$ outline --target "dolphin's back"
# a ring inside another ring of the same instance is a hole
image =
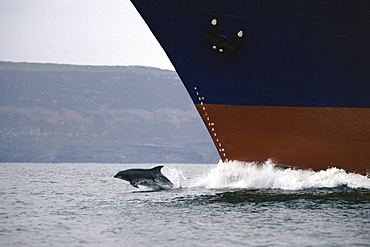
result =
[[[122,175],[128,180],[134,179],[136,178],[153,179],[154,179],[154,177],[153,173],[148,171],[149,170],[143,169],[127,169],[129,170],[122,171],[117,174],[118,175]]]

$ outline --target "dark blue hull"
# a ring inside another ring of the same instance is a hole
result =
[[[370,15],[368,11],[370,7],[370,1],[278,1],[232,1],[228,0],[196,1],[179,0],[173,1],[132,0],[165,50],[185,84],[195,103],[200,103],[196,95],[191,93],[195,86],[206,95],[204,103],[236,105],[290,106],[364,107],[370,107]],[[241,28],[245,33],[236,53],[223,53],[213,52],[210,44],[204,40],[213,17],[218,19],[218,34],[232,40]]]

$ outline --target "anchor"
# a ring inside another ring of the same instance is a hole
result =
[[[205,40],[210,44],[211,44],[212,50],[213,50],[219,53],[229,52],[230,53],[236,53],[239,45],[244,35],[244,34],[243,30],[239,30],[236,34],[236,37],[230,41],[228,39],[225,35],[218,34],[217,29],[218,20],[215,18],[211,20],[208,32],[204,37]]]

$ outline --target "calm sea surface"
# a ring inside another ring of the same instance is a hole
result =
[[[346,173],[335,168],[320,172],[285,170],[279,170],[268,162],[262,168],[251,164],[231,162],[226,164],[166,164],[162,171],[175,185],[176,189],[156,191],[144,187],[134,188],[128,182],[112,178],[118,171],[130,168],[151,168],[158,164],[36,164],[0,163],[1,170],[0,177],[0,246],[370,246],[370,179],[364,176]]]

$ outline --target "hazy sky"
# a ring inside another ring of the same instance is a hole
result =
[[[173,69],[167,57],[143,20],[129,0],[0,0],[0,61],[59,63],[94,65],[141,65],[157,67],[167,69]]]

